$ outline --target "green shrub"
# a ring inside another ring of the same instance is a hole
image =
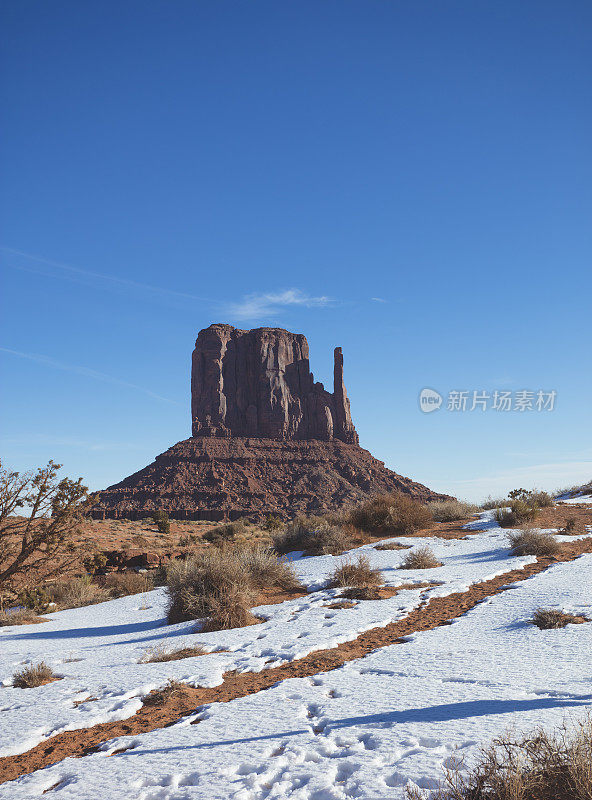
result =
[[[162,509],[155,511],[152,517],[153,521],[156,525],[160,533],[165,534],[170,534],[170,521],[168,515],[166,511]]]

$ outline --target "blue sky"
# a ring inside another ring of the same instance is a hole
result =
[[[3,3],[2,98],[5,158],[2,165],[1,451],[4,463],[19,470],[54,459],[95,488],[117,482],[190,433],[189,360],[198,331],[217,320],[247,328],[274,324],[307,334],[315,376],[331,386],[333,346],[343,346],[346,382],[361,443],[392,468],[443,491],[475,500],[519,485],[551,488],[592,478],[590,339],[592,5],[588,2],[339,0],[318,2],[155,0],[93,3],[17,0]],[[554,411],[447,411],[449,391],[540,391],[558,392]],[[421,388],[432,387],[444,396],[442,409],[427,415],[418,410]]]

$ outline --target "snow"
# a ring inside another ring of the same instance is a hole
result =
[[[557,725],[565,715],[580,715],[592,701],[592,686],[588,658],[592,642],[592,625],[572,625],[560,630],[540,631],[527,621],[539,605],[592,615],[592,556],[588,555],[560,564],[489,599],[449,625],[408,637],[405,643],[386,647],[329,673],[284,681],[268,690],[224,704],[213,704],[165,729],[108,742],[99,753],[61,763],[0,787],[0,798],[34,799],[56,784],[59,799],[94,800],[98,790],[108,800],[133,796],[141,800],[186,800],[200,798],[327,800],[401,798],[409,781],[423,788],[435,787],[446,764],[460,752],[469,762],[481,745],[510,726]],[[509,556],[506,536],[487,513],[469,527],[487,529],[461,540],[411,538],[406,542],[417,548],[427,543],[444,565],[433,570],[397,570],[407,551],[377,551],[372,544],[360,548],[383,573],[389,586],[436,579],[440,585],[430,589],[408,589],[387,600],[361,602],[351,609],[331,610],[326,606],[337,592],[322,588],[340,557],[295,558],[296,569],[313,594],[256,610],[268,621],[249,628],[203,634],[191,623],[163,627],[165,602],[164,590],[55,614],[43,625],[0,629],[1,650],[0,737],[1,755],[22,752],[56,731],[128,717],[140,707],[142,695],[173,678],[204,686],[219,685],[226,670],[257,671],[357,637],[359,632],[400,619],[429,596],[449,594],[530,563],[533,558]],[[44,658],[64,679],[36,689],[21,690],[10,687],[12,673],[23,664]],[[204,656],[165,663],[138,663],[148,647],[163,643],[176,647],[199,643],[213,651]],[[129,747],[105,762],[111,752]]]

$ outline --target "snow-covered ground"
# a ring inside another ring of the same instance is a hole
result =
[[[539,723],[552,725],[592,704],[592,681],[589,658],[592,642],[592,623],[543,632],[526,622],[539,605],[592,614],[592,555],[571,562],[560,564],[484,602],[451,625],[414,635],[404,644],[392,645],[323,675],[284,681],[271,689],[223,704],[213,704],[165,729],[109,742],[101,753],[63,762],[0,787],[0,798],[36,798],[53,785],[58,798],[126,798],[176,800],[227,798],[254,800],[289,797],[298,800],[328,800],[402,798],[408,781],[425,788],[435,787],[445,764],[459,752],[469,760],[480,745],[510,725],[528,728]],[[172,678],[204,686],[218,685],[227,670],[258,671],[355,638],[360,632],[402,618],[427,597],[451,593],[530,563],[532,557],[510,557],[506,536],[487,514],[469,527],[488,529],[465,540],[408,539],[415,548],[428,543],[444,566],[431,570],[405,571],[396,569],[407,551],[375,551],[373,544],[360,548],[382,570],[388,585],[435,580],[440,584],[432,589],[406,589],[391,599],[361,602],[351,609],[333,610],[326,607],[337,592],[321,588],[340,558],[325,556],[294,561],[299,574],[313,594],[255,611],[268,621],[245,629],[196,634],[193,622],[164,627],[164,590],[56,614],[41,625],[1,629],[0,755],[22,752],[52,733],[130,716],[141,706],[141,696]],[[22,665],[45,659],[64,679],[36,689],[21,690],[10,687],[12,673]],[[174,647],[199,642],[216,653],[168,663],[139,663],[148,648],[164,643]],[[105,760],[111,751],[132,745],[131,749]]]

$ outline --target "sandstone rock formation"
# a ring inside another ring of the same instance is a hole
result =
[[[288,440],[312,440],[330,441],[337,439],[347,443],[358,444],[358,437],[352,422],[349,402],[343,381],[343,358],[340,347],[334,350],[334,394],[325,390],[322,383],[315,382],[309,366],[309,352],[307,340],[302,334],[295,334],[282,329],[262,328],[246,331],[222,324],[214,324],[199,333],[192,359],[191,390],[192,436],[242,436]]]
[[[145,468],[98,494],[93,516],[138,519],[151,515],[156,509],[165,509],[173,519],[218,520],[246,517],[256,522],[270,514],[291,517],[298,513],[322,513],[358,502],[373,494],[399,490],[423,501],[445,497],[388,469],[358,443],[343,378],[343,355],[339,347],[334,350],[334,393],[315,382],[310,370],[307,338],[282,329],[262,328],[246,331],[224,324],[214,324],[199,333],[192,359],[191,392],[192,438],[177,443]]]

